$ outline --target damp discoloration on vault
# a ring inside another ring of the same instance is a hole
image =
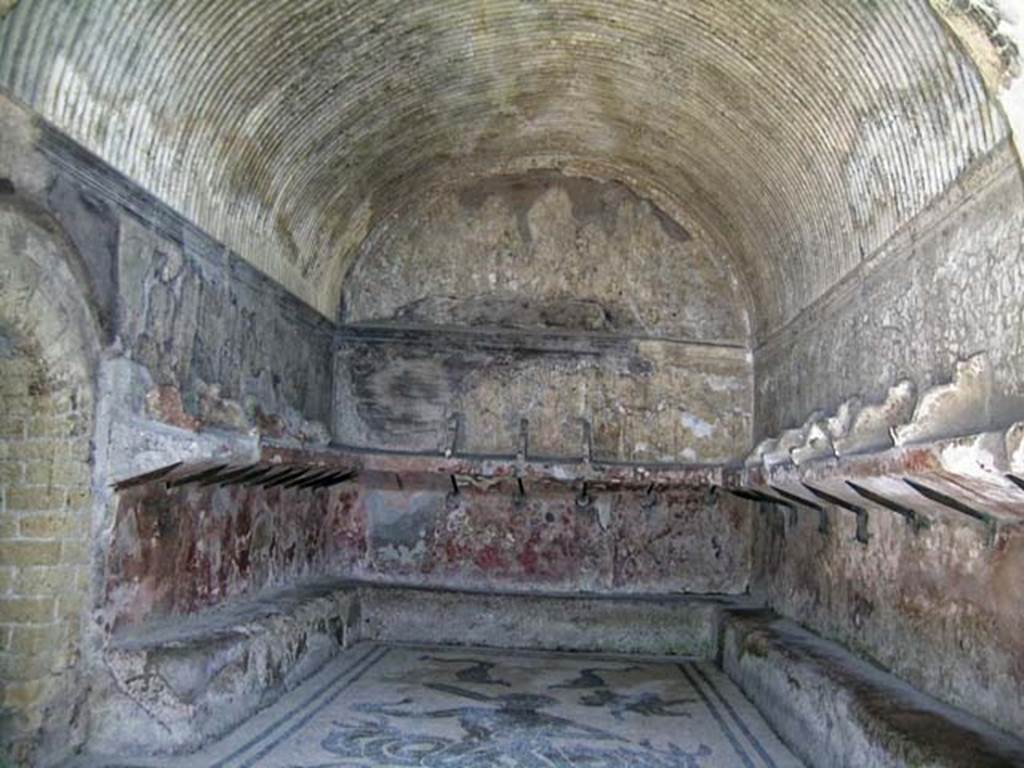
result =
[[[642,199],[623,184],[575,178],[551,171],[538,171],[521,175],[492,177],[436,195],[383,227],[368,241],[344,287],[342,321],[389,321],[408,324],[491,326],[533,329],[579,330],[743,343],[750,332],[744,297],[726,254],[692,225],[686,228],[648,200]]]
[[[0,82],[53,122],[329,316],[336,310],[343,279],[364,238],[450,181],[550,168],[597,179],[622,181],[679,221],[696,220],[729,249],[753,299],[755,326],[769,331],[790,318],[881,244],[1007,133],[970,57],[950,43],[947,29],[928,3],[730,2],[615,6],[596,0],[526,3],[515,0],[465,0],[417,5],[391,0],[354,4],[321,0],[237,11],[233,0],[168,5],[158,0],[103,7],[92,12],[51,0],[16,4],[0,26]]]

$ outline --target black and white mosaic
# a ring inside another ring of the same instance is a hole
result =
[[[259,719],[212,750],[214,768],[261,766],[280,768],[548,768],[632,766],[638,768],[787,767],[800,765],[731,683],[711,664],[696,661],[507,651],[374,646],[356,648]]]

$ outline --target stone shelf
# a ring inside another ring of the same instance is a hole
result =
[[[511,479],[560,485],[579,486],[586,482],[591,488],[612,490],[681,487],[708,487],[722,483],[722,465],[617,462],[556,457],[525,457],[456,453],[451,455],[392,451],[376,451],[338,446],[329,452],[336,460],[357,462],[365,473],[386,473],[402,475],[437,474],[478,481]]]
[[[727,470],[722,486],[747,499],[820,512],[831,505],[857,515],[863,524],[860,532],[866,534],[866,520],[869,509],[902,516],[916,531],[930,524],[931,518],[952,516],[974,521],[988,531],[989,542],[994,544],[1001,529],[1024,523],[1024,487],[1015,458],[1020,452],[1021,430],[1011,429],[900,446],[870,453],[823,458],[798,465],[790,460]]]
[[[453,455],[373,450],[341,446],[313,447],[264,439],[260,442],[257,456],[231,456],[210,460],[180,462],[120,480],[113,487],[119,491],[145,483],[158,482],[174,487],[192,483],[314,489],[328,487],[361,477],[388,475],[405,477],[433,475],[450,476],[457,483],[470,482],[476,484],[509,480],[582,488],[584,484],[594,490],[661,490],[673,487],[710,487],[724,484],[723,467],[719,465],[607,462],[560,458],[518,458],[513,456]]]

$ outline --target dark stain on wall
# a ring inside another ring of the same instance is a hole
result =
[[[89,278],[84,286],[92,293],[92,303],[96,306],[101,328],[107,340],[112,339],[117,330],[115,321],[118,297],[117,253],[119,234],[119,211],[100,196],[84,191],[63,173],[55,176],[48,191],[47,205],[74,245],[74,254],[81,261],[80,268]]]
[[[466,297],[448,296],[426,296],[397,308],[392,319],[395,323],[428,325],[432,324],[453,325],[475,328],[503,328],[593,331],[608,333],[639,330],[631,313],[625,305],[619,302],[577,298],[568,296],[540,299],[496,291]]]
[[[42,124],[38,149],[49,164],[50,179],[45,206],[65,229],[82,261],[78,269],[108,336],[120,338],[127,356],[147,367],[156,385],[175,388],[190,417],[202,417],[197,408],[204,386],[218,387],[218,396],[245,404],[248,397],[258,401],[264,414],[287,417],[292,410],[308,419],[327,422],[330,412],[331,354],[334,324],[143,189],[52,128]],[[249,428],[238,423],[217,425]]]
[[[450,419],[459,416],[458,451],[515,455],[520,448],[522,419],[526,419],[531,453],[542,456],[580,457],[584,451],[583,419],[591,422],[594,452],[608,459],[683,462],[726,460],[747,451],[750,415],[750,372],[745,350],[711,346],[681,346],[659,341],[642,342],[622,337],[566,333],[550,335],[479,329],[463,334],[454,329],[429,330],[403,327],[357,326],[342,330],[335,367],[335,436],[340,442],[357,446],[434,451],[446,449]]]

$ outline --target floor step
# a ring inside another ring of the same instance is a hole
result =
[[[505,593],[392,587],[363,589],[361,598],[362,638],[387,642],[425,642],[446,645],[468,645],[503,648],[584,651],[687,656],[712,659],[716,654],[720,611],[747,603],[744,597],[683,595],[620,595]]]

